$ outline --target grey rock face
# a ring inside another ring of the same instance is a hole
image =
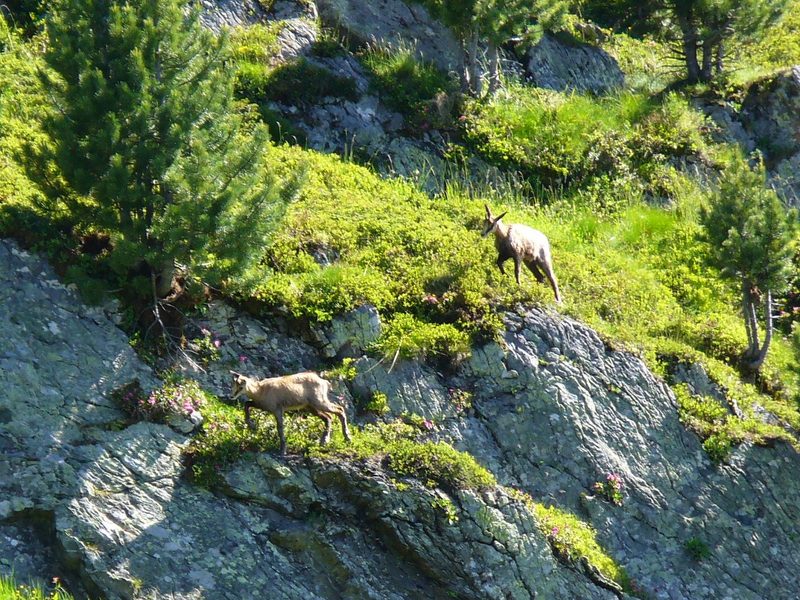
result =
[[[444,70],[456,70],[460,64],[460,47],[450,30],[431,17],[425,8],[418,4],[401,0],[377,0],[366,2],[355,0],[318,0],[317,4],[322,21],[327,26],[341,29],[355,40],[366,42],[375,42],[381,45],[396,48],[404,47],[413,48],[420,58],[431,61]]]
[[[750,88],[742,104],[740,119],[757,146],[763,151],[768,162],[770,182],[786,203],[796,207],[800,206],[800,124],[800,66],[796,66],[767,79],[754,83]]]
[[[206,364],[199,364],[196,355],[192,361],[180,356],[176,363],[164,366],[178,369],[199,382],[201,386],[223,398],[229,396],[231,379],[230,370],[261,378],[284,375],[307,370],[319,370],[322,366],[321,360],[313,348],[281,328],[279,322],[271,323],[256,319],[238,311],[222,301],[214,301],[209,304],[203,317],[196,320],[195,326],[208,331],[212,339],[219,343],[219,358]]]
[[[800,147],[800,65],[778,74],[771,78],[759,81],[751,85],[743,102],[740,117],[746,129],[766,153],[768,158],[773,160],[794,155]]]
[[[407,490],[395,485],[377,463],[352,464],[296,458],[279,460],[269,455],[253,456],[220,473],[225,483],[216,495],[186,482],[181,453],[190,439],[164,425],[139,423],[120,429],[122,415],[108,398],[110,390],[136,377],[146,386],[157,384],[148,368],[138,361],[122,334],[101,311],[83,306],[73,292],[60,285],[47,265],[6,242],[0,242],[0,321],[7,343],[0,350],[0,539],[8,541],[12,554],[0,547],[0,574],[15,569],[27,579],[59,574],[49,562],[57,554],[88,588],[73,587],[77,597],[193,599],[198,598],[232,599],[271,597],[288,600],[324,598],[451,598],[525,598],[529,597],[611,599],[610,593],[562,565],[552,555],[530,512],[500,489],[482,494],[462,493],[451,496],[409,481]],[[218,307],[208,315],[209,325],[221,331],[230,326],[247,344],[266,332]],[[55,535],[54,548],[32,534],[25,518],[35,514],[44,519]],[[455,523],[441,507],[451,505],[460,519]]]
[[[530,81],[540,87],[561,91],[570,89],[598,94],[604,94],[624,86],[624,75],[614,58],[600,48],[584,44],[567,44],[546,33],[537,44],[528,50],[527,57],[526,73]]]
[[[202,23],[211,30],[218,32],[224,27],[235,27],[255,24],[264,20],[266,15],[261,4],[258,0],[200,0],[201,9],[200,18]]]
[[[327,357],[357,357],[363,355],[368,347],[377,340],[381,332],[381,322],[379,313],[374,306],[365,305],[336,318],[330,323],[312,328],[313,333],[322,347],[323,354]]]
[[[507,316],[506,348],[490,347],[466,373],[475,380],[475,417],[450,426],[450,438],[494,472],[503,483],[527,490],[533,497],[582,515],[597,529],[600,541],[652,598],[682,598],[793,598],[800,586],[800,559],[793,550],[799,535],[800,461],[796,452],[782,444],[770,449],[743,445],[736,449],[729,465],[715,466],[709,461],[695,435],[687,432],[678,420],[676,402],[668,387],[652,375],[640,360],[625,353],[609,351],[594,331],[573,321],[537,310]],[[619,508],[592,494],[593,483],[604,481],[609,473],[619,474],[624,482],[624,504]],[[699,563],[690,557],[685,544],[694,537],[706,544],[712,555]],[[515,379],[502,376],[510,369],[519,373]],[[700,385],[703,379],[696,372],[691,379]]]
[[[719,129],[718,137],[727,142],[737,143],[748,153],[758,149],[763,153],[767,164],[769,182],[786,204],[800,208],[800,65],[777,74],[753,83],[747,93],[739,111],[721,102],[698,102],[699,107],[710,116]]]
[[[86,583],[89,595],[110,598],[259,598],[267,591],[276,598],[503,598],[614,598],[614,594],[555,559],[532,514],[503,487],[477,492],[447,492],[408,481],[399,487],[375,458],[352,463],[256,454],[219,473],[225,484],[214,494],[185,481],[181,452],[190,439],[164,425],[140,423],[119,430],[121,414],[108,398],[108,391],[136,376],[145,385],[157,383],[132,353],[125,338],[101,311],[83,306],[42,261],[3,241],[0,245],[0,321],[6,342],[0,350],[0,539],[22,548],[18,557],[0,548],[0,573],[17,567],[29,576],[51,577],[50,557],[58,554]],[[739,446],[725,466],[710,463],[695,436],[682,428],[671,391],[634,356],[609,350],[596,333],[579,323],[538,309],[507,315],[504,341],[477,350],[456,377],[447,378],[415,363],[398,364],[392,371],[364,359],[355,385],[392,391],[392,408],[442,419],[439,435],[471,453],[505,484],[523,489],[539,500],[573,512],[593,524],[600,542],[650,597],[661,599],[794,599],[800,586],[800,461],[795,451],[781,444],[771,448]],[[208,315],[210,327],[250,326],[230,332],[245,340],[268,332],[222,308]],[[467,418],[449,412],[446,385],[455,383],[474,392],[473,409]],[[590,490],[613,471],[623,478],[624,505],[613,506]],[[28,515],[42,516],[55,530],[57,553],[29,531]],[[698,563],[685,546],[692,538],[707,546],[711,555]],[[702,387],[702,374],[688,370],[685,378]]]
[[[390,411],[397,416],[406,413],[415,414],[428,419],[437,419],[456,415],[456,407],[451,403],[441,378],[433,371],[415,361],[398,360],[393,367],[390,360],[379,361],[364,357],[355,364],[359,372],[352,384],[354,395],[363,400],[368,400],[376,391],[387,395]]]

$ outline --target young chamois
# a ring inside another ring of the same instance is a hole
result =
[[[500,221],[506,215],[506,211],[494,218],[489,207],[485,205],[486,215],[482,237],[486,237],[490,232],[495,234],[495,245],[499,255],[496,263],[501,272],[505,274],[503,263],[509,259],[513,259],[515,263],[515,276],[517,284],[520,285],[520,269],[523,262],[531,271],[539,283],[543,283],[546,277],[554,292],[556,302],[561,303],[561,297],[553,268],[549,241],[543,233],[525,225],[519,224],[512,224],[506,225]]]
[[[286,446],[283,419],[284,411],[307,410],[324,420],[326,428],[320,442],[323,446],[330,440],[332,415],[336,415],[340,420],[344,437],[347,441],[351,440],[344,408],[328,400],[329,382],[312,372],[303,372],[291,375],[260,380],[231,371],[233,375],[232,401],[245,394],[248,398],[244,405],[245,419],[248,427],[254,429],[255,425],[250,416],[250,410],[254,407],[272,413],[276,419],[280,442],[280,454],[285,455]]]

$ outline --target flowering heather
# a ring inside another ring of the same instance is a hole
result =
[[[114,396],[120,403],[125,411],[133,418],[159,422],[171,415],[189,416],[193,413],[199,411],[205,404],[205,396],[197,383],[192,380],[165,383],[161,388],[154,389],[148,393],[143,391],[137,379],[114,392]]]
[[[615,473],[609,473],[606,477],[606,482],[596,482],[593,487],[593,489],[597,494],[601,495],[607,500],[618,506],[621,506],[623,502],[623,495],[622,491],[624,486],[621,476]]]

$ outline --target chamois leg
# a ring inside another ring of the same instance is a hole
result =
[[[244,405],[245,422],[247,426],[250,430],[255,430],[256,426],[255,422],[251,419],[251,410],[254,405],[252,401],[246,401]]]
[[[515,265],[515,278],[518,285],[520,285],[520,272],[522,260],[518,257],[514,257]]]
[[[351,440],[351,436],[349,431],[345,409],[339,406],[336,406],[336,410],[334,411],[341,423],[343,435],[348,442],[352,441]]]
[[[525,263],[528,268],[533,274],[539,283],[543,283],[545,281],[545,277],[539,269],[535,261],[530,261]]]
[[[278,410],[275,414],[280,444],[280,455],[285,457],[286,449],[286,445],[284,427],[284,416],[282,410]]]
[[[505,275],[505,272],[503,264],[507,259],[507,257],[501,256],[500,255],[496,261],[496,264],[502,274]]]
[[[549,261],[542,261],[540,265],[550,283],[555,295],[556,302],[560,304],[562,302],[557,281],[551,264]]]
[[[329,413],[318,411],[314,413],[325,422],[325,430],[320,440],[320,445],[325,445],[329,443],[331,435],[332,425],[332,419]]]

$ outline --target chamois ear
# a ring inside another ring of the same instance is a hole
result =
[[[487,218],[491,220],[492,217],[490,208],[489,208],[487,204],[484,204]]]
[[[494,222],[496,222],[502,219],[507,213],[507,211],[505,211],[496,218],[495,217]]]

